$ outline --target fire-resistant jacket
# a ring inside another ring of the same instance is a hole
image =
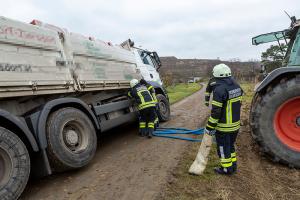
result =
[[[148,91],[150,92],[154,100],[154,102],[155,100],[157,104],[157,100],[155,91],[154,87],[150,84],[148,82],[144,81],[143,83],[140,83],[146,86]]]
[[[240,127],[240,116],[241,104],[243,92],[241,88],[231,76],[226,78],[215,78],[215,83],[212,90],[213,94],[212,107],[211,111],[211,115],[205,128],[210,131],[215,130],[222,132],[231,132],[238,131]]]
[[[156,105],[156,101],[150,93],[145,85],[139,84],[138,84],[132,88],[131,89],[128,93],[128,97],[129,96],[133,98],[134,98],[138,106],[139,111],[140,110],[151,107],[155,107]]]

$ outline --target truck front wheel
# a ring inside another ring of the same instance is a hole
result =
[[[164,122],[169,120],[170,118],[170,106],[169,102],[165,96],[161,94],[157,94],[156,96],[158,101],[158,111],[157,113],[160,121]]]
[[[74,108],[68,107],[56,111],[52,113],[47,122],[47,135],[48,147],[47,147],[50,163],[54,171],[59,172],[65,171],[70,169],[74,169],[82,167],[88,164],[94,156],[97,146],[97,138],[94,126],[86,114],[79,110]]]
[[[30,159],[29,154],[24,144],[18,136],[12,132],[0,126],[0,200],[6,200],[17,199],[23,191],[27,183],[29,177],[30,171]]]

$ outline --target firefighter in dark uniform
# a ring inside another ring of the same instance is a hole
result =
[[[205,97],[205,105],[208,106],[209,106],[209,102],[211,93],[212,93],[213,89],[216,84],[216,81],[214,77],[212,77],[209,81],[206,88]]]
[[[133,98],[137,104],[137,107],[139,111],[139,121],[140,135],[143,136],[148,136],[148,138],[151,138],[154,130],[154,122],[156,118],[156,102],[148,90],[147,87],[139,83],[140,82],[136,79],[132,79],[130,82],[131,89],[128,93],[129,96]]]
[[[140,81],[140,85],[141,84],[146,86],[148,90],[151,94],[156,103],[156,118],[154,122],[155,124],[155,129],[159,127],[159,121],[157,113],[159,108],[158,107],[158,102],[156,96],[155,90],[153,86],[144,79],[141,79]]]
[[[227,174],[229,175],[237,171],[237,162],[235,148],[235,143],[236,139],[240,126],[240,116],[241,104],[243,92],[241,88],[231,76],[231,70],[227,65],[223,64],[218,64],[213,69],[213,78],[208,86],[207,94],[213,93],[211,116],[210,116],[206,126],[205,131],[208,134],[213,135],[215,134],[217,145],[217,152],[220,159],[220,167],[215,168],[215,172],[219,174]],[[204,99],[207,100],[207,95]],[[208,98],[209,101],[209,95]]]

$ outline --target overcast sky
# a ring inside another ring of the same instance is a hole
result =
[[[81,33],[87,36],[93,36],[102,40],[118,44],[129,38],[133,39],[137,45],[150,50],[156,50],[160,56],[175,56],[179,58],[219,58],[225,60],[233,58],[239,58],[243,60],[254,59],[260,59],[260,54],[268,46],[251,46],[251,37],[264,33],[288,28],[290,21],[283,11],[287,11],[292,15],[300,17],[300,0],[294,0],[178,0],[96,0],[5,0],[1,0],[0,15],[22,21],[26,23],[36,19],[66,28],[70,31]]]

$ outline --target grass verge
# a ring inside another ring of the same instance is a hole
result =
[[[167,90],[170,101],[171,104],[175,103],[192,94],[196,92],[202,88],[202,87],[203,86],[198,83],[192,83],[188,84],[182,83],[174,86],[170,86],[166,88]]]

